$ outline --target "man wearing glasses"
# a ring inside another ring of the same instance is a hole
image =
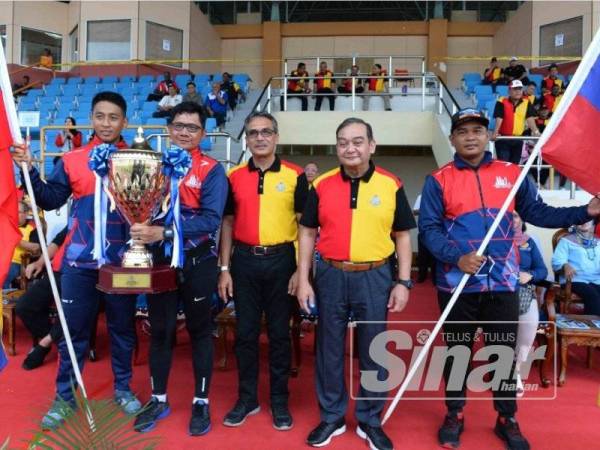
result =
[[[258,344],[263,311],[266,317],[269,346],[271,411],[275,430],[289,430],[294,423],[288,409],[288,380],[291,362],[289,323],[293,298],[296,288],[296,266],[294,242],[297,238],[297,224],[308,190],[308,182],[301,168],[278,158],[275,154],[278,137],[277,122],[273,116],[265,112],[254,112],[247,117],[244,124],[247,144],[252,156],[249,161],[232,169],[229,174],[230,189],[221,232],[219,294],[223,300],[234,299],[237,322],[235,351],[238,365],[238,401],[225,418],[224,425],[233,427],[242,425],[248,416],[260,411],[257,395],[258,373]]]
[[[167,396],[167,384],[172,360],[178,303],[182,303],[192,347],[192,359],[194,371],[195,387],[189,431],[192,436],[205,435],[210,429],[208,398],[213,358],[211,315],[211,297],[215,289],[217,280],[217,259],[216,236],[220,226],[227,195],[227,179],[223,167],[215,160],[203,154],[198,146],[205,134],[204,127],[206,116],[201,106],[194,102],[183,102],[173,108],[169,128],[170,139],[176,145],[189,152],[192,160],[191,168],[181,182],[179,189],[184,247],[184,265],[178,274],[178,290],[159,294],[148,295],[149,322],[152,328],[149,363],[151,376],[152,396],[143,411],[136,419],[134,426],[136,431],[145,432],[152,430],[158,420],[166,417],[170,412]],[[153,244],[154,263],[170,264],[166,249],[173,239],[173,229],[164,227],[161,220],[152,225],[136,224],[131,227],[131,238],[144,244]]]

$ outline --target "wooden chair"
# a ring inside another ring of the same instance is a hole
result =
[[[25,253],[21,257],[21,267],[19,276],[17,277],[19,288],[6,293],[2,295],[3,306],[2,310],[3,322],[7,332],[7,341],[8,353],[12,356],[16,355],[16,302],[25,293],[29,281],[25,275],[25,269],[30,261],[30,255]]]
[[[540,373],[540,378],[542,386],[546,389],[554,380],[556,374],[553,373],[554,364],[553,363],[556,352],[556,318],[555,299],[560,288],[560,286],[556,284],[546,290],[543,303],[540,310],[545,312],[547,317],[547,323],[539,323],[536,338],[539,345],[546,345],[547,347],[545,358],[539,365]]]
[[[576,294],[572,293],[572,281],[566,280],[565,284],[559,287],[558,291],[556,294],[556,300],[558,303],[560,313],[565,314],[573,312],[576,313],[582,313],[583,309],[583,300]],[[552,247],[554,251],[560,239],[569,234],[568,230],[563,228],[555,232],[552,238]],[[555,280],[557,284],[561,271],[555,272]],[[572,307],[576,305],[576,309]]]

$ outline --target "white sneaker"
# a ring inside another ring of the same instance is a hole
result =
[[[517,383],[516,390],[516,396],[520,398],[521,397],[523,397],[524,393],[524,386],[519,372],[517,372],[516,377],[516,385]]]

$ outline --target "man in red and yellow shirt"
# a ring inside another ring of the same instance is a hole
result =
[[[559,104],[562,99],[561,89],[559,85],[555,84],[552,88],[551,91],[543,96],[542,106],[549,110],[550,113],[554,113]]]
[[[388,91],[387,81],[387,71],[383,69],[380,64],[374,64],[372,68],[371,76],[368,80],[368,89],[369,93],[374,94],[380,94]],[[391,110],[390,101],[390,97],[387,95],[383,95],[384,106],[387,111]],[[370,98],[372,97],[368,95],[364,97],[363,110],[369,110]]]
[[[308,74],[305,63],[301,62],[297,64],[297,69],[292,71],[290,74],[290,78],[287,83],[288,103],[291,96],[300,99],[302,104],[302,111],[307,111],[308,107],[308,98],[305,94],[312,92],[309,87]],[[282,112],[284,109],[284,97],[280,96],[280,108]]]
[[[558,76],[558,66],[554,63],[549,66],[549,71],[548,75],[543,79],[542,88],[542,94],[546,94],[551,92],[553,87],[553,86],[557,85],[562,91],[563,85],[563,81]]]
[[[317,447],[327,445],[332,437],[344,432],[348,398],[344,374],[345,336],[351,311],[358,324],[358,345],[360,357],[360,370],[377,372],[380,380],[385,378],[384,369],[367,356],[369,347],[375,337],[385,331],[387,312],[401,312],[408,303],[412,254],[409,230],[415,227],[412,211],[404,193],[402,182],[392,174],[374,165],[370,158],[376,147],[371,126],[360,118],[349,118],[340,124],[336,132],[336,150],[341,166],[322,175],[313,182],[302,217],[299,237],[298,298],[302,308],[308,312],[315,307],[315,291],[318,295],[319,332],[317,336],[316,359],[316,380],[321,422],[308,436],[307,444]],[[357,434],[369,442],[371,449],[392,450],[393,444],[382,430],[380,417],[386,392],[376,392],[361,384],[358,395],[362,400],[356,401]],[[316,268],[314,290],[309,281],[309,275],[318,229],[319,237],[317,248],[321,256]],[[398,258],[398,271],[394,275],[391,262],[395,253]]]
[[[335,106],[335,81],[333,77],[334,76],[333,72],[329,70],[325,61],[322,61],[319,66],[320,70],[315,75],[314,85],[316,94],[317,94],[315,107],[315,111],[319,111],[324,98],[328,98],[329,102],[330,110],[333,111]]]
[[[294,423],[288,408],[288,380],[291,362],[289,322],[294,299],[288,294],[296,294],[296,263],[294,243],[297,238],[297,221],[303,208],[308,190],[308,182],[301,168],[278,158],[275,154],[278,137],[278,127],[275,118],[266,112],[254,112],[247,117],[244,124],[247,144],[252,157],[249,161],[232,169],[229,174],[230,188],[221,233],[219,295],[225,301],[233,297],[236,316],[236,340],[235,349],[238,366],[238,399],[234,407],[225,417],[224,425],[234,427],[241,425],[248,416],[260,411],[257,395],[258,375],[258,342],[263,311],[266,317],[269,347],[271,411],[274,429],[287,431]]]
[[[496,91],[496,87],[498,84],[502,84],[502,78],[503,72],[499,65],[496,57],[493,57],[490,62],[490,66],[485,69],[483,77],[482,84],[487,85],[491,85],[494,93]]]

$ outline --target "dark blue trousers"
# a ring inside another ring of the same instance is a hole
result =
[[[112,295],[104,294],[97,290],[96,285],[98,281],[98,271],[91,269],[81,269],[68,266],[62,269],[61,286],[61,302],[65,315],[80,370],[82,370],[89,345],[90,334],[97,315],[100,300],[104,295],[106,307],[106,319],[110,338],[112,367],[114,378],[114,390],[130,390],[129,384],[132,376],[132,359],[136,341],[135,322],[136,295]],[[72,385],[76,385],[74,374],[65,339],[61,339],[58,344],[59,354],[59,366],[56,381],[57,396],[66,401],[73,401]]]
[[[348,403],[345,374],[345,340],[350,313],[355,321],[381,321],[375,324],[358,324],[355,330],[358,340],[359,366],[360,371],[377,371],[379,380],[384,380],[386,376],[385,369],[373,361],[369,355],[369,347],[374,338],[380,333],[386,330],[387,306],[392,285],[392,270],[390,265],[385,265],[378,268],[361,272],[345,272],[322,261],[318,261],[314,280],[319,312],[316,355],[316,384],[321,420],[328,423],[333,423],[345,415]],[[376,427],[381,426],[380,416],[387,392],[371,392],[360,385],[357,397],[365,399],[356,401],[355,417],[358,421]]]

